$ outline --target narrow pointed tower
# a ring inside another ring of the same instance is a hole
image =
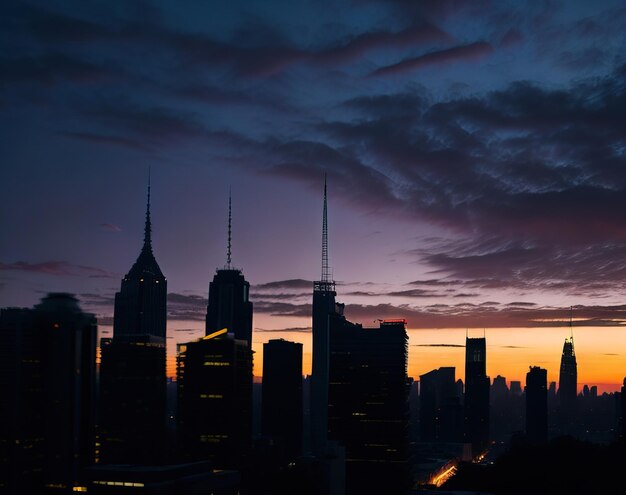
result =
[[[313,354],[312,363],[311,392],[311,447],[314,455],[323,455],[326,449],[328,438],[328,397],[329,375],[329,315],[334,314],[336,300],[335,282],[331,279],[328,257],[328,230],[327,207],[327,186],[325,177],[324,186],[322,232],[322,266],[321,279],[314,282],[313,292],[312,321]]]
[[[115,294],[114,327],[114,337],[137,335],[149,335],[166,339],[166,310],[167,282],[153,254],[151,234],[152,230],[150,211],[150,179],[148,185],[146,213],[143,246],[137,259],[127,274],[122,280],[120,291]]]
[[[164,449],[166,384],[166,314],[167,282],[154,256],[152,248],[150,206],[150,178],[148,186],[143,246],[137,259],[122,281],[120,290],[115,296],[113,338],[101,338],[100,393],[100,432],[101,447],[98,462],[104,464],[155,464],[163,461]]]

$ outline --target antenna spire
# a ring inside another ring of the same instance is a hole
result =
[[[570,306],[570,337],[573,343],[573,306]]]
[[[151,240],[151,225],[150,212],[151,190],[151,169],[149,166],[148,174],[147,197],[146,218],[145,222],[144,235],[144,244],[143,249],[148,251],[152,251]]]
[[[227,268],[231,270],[231,258],[232,236],[232,207],[231,194],[231,190],[229,187],[229,198],[228,221],[228,233],[227,256]]]
[[[322,271],[321,282],[330,282],[330,272],[328,258],[328,235],[327,212],[327,176],[325,172],[324,179],[324,190],[323,213],[322,238]]]

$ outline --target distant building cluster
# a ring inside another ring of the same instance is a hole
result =
[[[486,375],[487,338],[466,338],[465,383],[456,379],[455,368],[443,366],[422,375],[415,381],[407,376],[408,339],[405,320],[382,320],[375,329],[347,321],[328,267],[327,193],[324,187],[322,237],[322,277],[312,285],[312,376],[302,379],[302,344],[274,339],[263,345],[263,382],[260,391],[253,382],[252,320],[254,307],[249,299],[250,285],[231,261],[230,199],[227,265],[217,270],[209,286],[204,338],[177,345],[176,382],[166,382],[166,310],[167,282],[152,252],[149,187],[143,248],[115,296],[113,337],[100,340],[100,365],[97,371],[96,318],[82,311],[73,295],[51,293],[32,309],[6,308],[0,314],[0,387],[4,395],[0,408],[0,493],[188,494],[192,493],[220,495],[286,493],[325,495],[406,494],[420,484],[438,485],[451,476],[460,461],[481,462],[498,452],[498,446],[513,441],[540,444],[562,434],[600,442],[626,440],[626,379],[621,393],[598,395],[594,386],[577,395],[577,368],[573,336],[565,341],[558,385],[547,382],[547,370],[531,365],[524,384]]]

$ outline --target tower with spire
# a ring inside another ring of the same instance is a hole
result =
[[[161,461],[159,456],[163,451],[163,442],[165,427],[166,345],[166,312],[167,282],[153,254],[151,235],[152,231],[150,211],[150,177],[148,184],[143,246],[136,261],[122,280],[120,290],[115,296],[113,338],[101,338],[100,397],[100,431],[101,445],[99,462],[106,464],[130,463],[137,464],[151,464]]]
[[[327,447],[328,435],[328,408],[330,317],[336,313],[336,299],[335,282],[331,279],[328,256],[327,182],[325,175],[324,186],[322,230],[322,262],[321,279],[314,282],[312,312],[312,340],[313,348],[311,386],[311,447],[314,455],[323,455]]]
[[[229,333],[233,333],[236,339],[246,341],[251,347],[252,335],[252,324],[253,306],[249,299],[250,285],[245,279],[240,269],[235,268],[232,264],[232,196],[229,191],[228,228],[228,236],[226,258],[226,264],[222,269],[218,269],[209,285],[207,312],[206,317],[206,336],[227,327]]]
[[[148,184],[146,212],[143,246],[137,259],[127,274],[122,280],[120,291],[115,294],[114,325],[114,336],[149,335],[166,339],[166,306],[167,282],[153,254],[151,235],[152,231],[150,211],[150,178]]]
[[[570,310],[570,337],[566,338],[563,347],[560,364],[559,385],[558,393],[560,413],[561,427],[565,433],[571,433],[572,425],[576,411],[577,387],[577,362],[574,348],[573,331],[573,306]]]

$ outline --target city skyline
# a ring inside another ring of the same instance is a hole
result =
[[[207,6],[192,5],[185,14],[168,2],[149,8],[127,6],[108,11],[63,3],[52,6],[27,3],[3,6],[6,94],[0,105],[5,176],[0,191],[10,207],[0,214],[4,236],[0,243],[0,306],[33,306],[47,291],[75,292],[85,310],[97,314],[101,337],[110,337],[114,293],[140,245],[147,169],[152,166],[154,249],[168,281],[168,333],[176,343],[192,340],[202,332],[209,280],[226,262],[226,208],[229,186],[233,196],[233,265],[242,269],[251,285],[256,358],[263,343],[276,336],[303,342],[304,370],[310,369],[310,289],[319,276],[321,189],[324,173],[328,173],[330,256],[339,301],[345,303],[348,319],[367,325],[380,318],[407,318],[410,341],[409,374],[414,377],[441,366],[455,366],[461,376],[463,344],[465,329],[487,330],[488,353],[487,374],[522,380],[530,364],[548,369],[548,381],[557,381],[560,350],[568,332],[569,308],[573,305],[580,386],[598,384],[601,390],[619,390],[626,365],[626,339],[623,334],[626,288],[623,113],[625,99],[623,46],[626,17],[618,2],[518,5],[511,3],[425,2],[414,8],[403,2],[372,2],[340,3],[326,10],[306,2],[291,8],[271,2],[262,7],[235,3],[201,26]],[[159,56],[141,51],[154,42],[164,49]],[[302,9],[309,13],[310,28],[302,28]],[[254,359],[258,376],[262,361]]]

